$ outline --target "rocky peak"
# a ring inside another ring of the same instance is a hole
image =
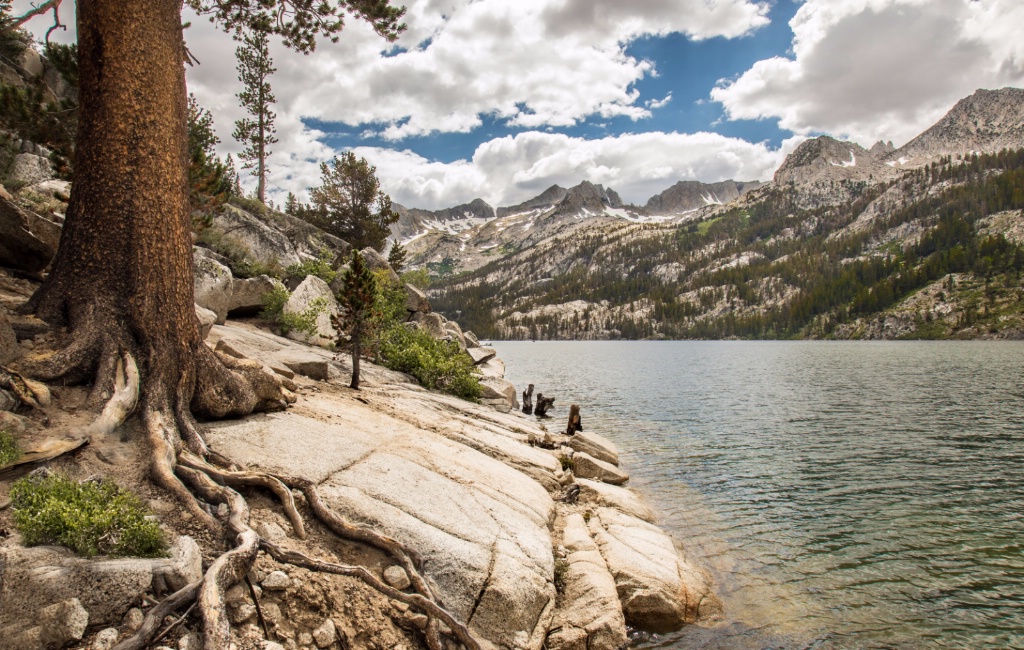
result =
[[[1024,145],[1024,89],[1012,88],[1003,88],[996,90],[979,89],[973,94],[957,102],[951,110],[934,125],[899,149],[889,154],[888,160],[905,162],[917,159],[928,159],[946,155],[995,152],[1007,147],[1014,148]]]
[[[569,191],[555,184],[536,197],[514,206],[504,207],[497,208],[497,216],[502,217],[526,212],[540,208],[547,209],[554,206],[564,199]]]
[[[604,213],[608,208],[621,208],[623,204],[620,197],[612,190],[606,189],[601,185],[592,183],[588,181],[584,181],[578,185],[568,190],[565,197],[560,201],[556,209],[556,215],[596,215]]]
[[[877,158],[883,157],[895,151],[896,149],[891,141],[885,142],[879,139],[868,151]]]
[[[843,141],[827,136],[821,136],[801,143],[785,160],[775,174],[774,181],[778,184],[791,183],[801,184],[837,181],[858,181],[879,180],[894,174],[893,168],[885,165],[874,153],[853,142]],[[878,151],[876,144],[871,150]]]
[[[678,182],[663,192],[650,198],[645,206],[645,212],[654,215],[676,215],[692,211],[708,205],[725,204],[745,193],[762,185],[760,181],[738,182],[731,180],[708,184],[692,180]]]
[[[466,204],[434,211],[406,207],[393,203],[393,208],[399,215],[399,220],[391,226],[392,235],[402,241],[428,230],[440,230],[456,233],[474,225],[488,221],[495,217],[495,209],[478,197]]]

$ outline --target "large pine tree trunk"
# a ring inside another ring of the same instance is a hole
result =
[[[110,344],[136,346],[144,375],[149,381],[186,390],[195,377],[195,350],[199,342],[198,322],[194,313],[187,177],[186,98],[180,0],[149,0],[140,3],[117,0],[81,0],[78,4],[80,115],[71,198],[60,244],[51,275],[32,302],[38,314],[51,322],[70,325],[81,344],[94,349],[77,353],[99,360],[102,351],[92,346]]]
[[[192,412],[217,417],[247,413],[280,405],[287,395],[253,363],[234,362],[218,356],[200,340],[193,295],[193,270],[188,206],[186,96],[181,18],[182,0],[81,0],[78,4],[80,111],[71,201],[52,273],[27,306],[44,319],[69,328],[70,336],[61,350],[22,362],[27,372],[44,379],[88,380],[95,377],[94,398],[110,395],[118,362],[129,355],[138,361],[142,379],[142,412],[154,451],[154,479],[186,499],[187,494],[172,471],[183,442],[194,452],[204,456],[207,449],[192,420]]]

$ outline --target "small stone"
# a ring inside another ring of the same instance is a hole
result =
[[[406,613],[405,617],[408,622],[419,630],[425,630],[429,622],[429,618],[423,614]]]
[[[126,627],[129,631],[134,632],[140,629],[144,621],[144,615],[139,608],[130,608],[123,619],[123,626]]]
[[[291,580],[287,574],[282,571],[272,571],[261,583],[262,587],[269,591],[275,591],[287,589],[291,584]]]
[[[230,515],[230,510],[226,503],[220,503],[217,508],[217,515],[222,518],[226,518]]]
[[[100,631],[95,637],[91,646],[92,650],[110,650],[114,645],[118,639],[119,633],[116,628],[107,628]]]
[[[261,522],[256,525],[255,529],[260,536],[272,542],[277,543],[284,542],[287,538],[287,534],[276,522]]]
[[[237,584],[229,588],[225,593],[225,602],[230,605],[245,603],[249,598],[248,590],[243,584]]]
[[[282,616],[281,610],[277,604],[271,602],[269,603],[264,603],[261,605],[264,617],[265,620],[269,623],[276,623],[281,620]]]
[[[191,633],[187,634],[180,639],[178,643],[178,650],[199,650],[202,646],[202,641],[199,635],[192,631]]]
[[[312,635],[308,632],[303,632],[299,634],[298,641],[299,645],[304,646],[308,646],[313,643],[313,639]]]
[[[249,620],[256,615],[256,609],[254,605],[246,603],[244,603],[229,609],[229,618],[233,624],[239,624]]]
[[[263,650],[285,650],[285,647],[278,643],[273,641],[265,640],[262,646]]]
[[[34,345],[33,341],[29,340],[30,339],[26,339],[21,341],[21,345],[25,348],[29,350],[30,350],[34,349],[35,345]]]
[[[333,620],[327,618],[324,623],[313,632],[313,639],[318,648],[326,648],[335,643],[337,636],[336,628]]]
[[[391,565],[385,569],[383,576],[385,581],[391,586],[397,589],[402,590],[407,589],[412,583],[403,567],[396,565]]]

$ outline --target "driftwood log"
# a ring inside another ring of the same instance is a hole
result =
[[[552,408],[556,398],[551,397],[544,397],[542,393],[538,393],[536,406],[534,410],[534,414],[539,417],[551,417],[547,415],[547,409]]]
[[[533,403],[532,399],[534,388],[534,384],[529,384],[528,389],[522,392],[523,397],[522,412],[528,415],[533,414]]]
[[[571,404],[566,433],[567,436],[573,436],[574,434],[583,430],[581,422],[580,411],[580,407],[576,404]]]

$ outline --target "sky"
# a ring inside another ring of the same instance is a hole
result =
[[[270,200],[282,203],[288,191],[305,200],[308,188],[320,184],[320,163],[348,149],[374,163],[383,188],[398,204],[425,209],[445,208],[482,198],[494,207],[520,203],[556,183],[566,188],[586,180],[616,189],[626,202],[641,204],[678,181],[769,180],[786,155],[806,138],[826,134],[868,146],[881,139],[901,146],[936,121],[960,99],[980,88],[1024,87],[1024,1],[1007,0],[407,0],[406,32],[391,45],[358,20],[349,19],[338,43],[321,42],[313,54],[303,55],[272,44],[277,142],[270,157]],[[235,121],[245,115],[239,103],[234,41],[205,18],[185,13],[187,46],[200,63],[187,69],[188,88],[213,115],[222,155],[242,149],[231,137]],[[64,22],[73,26],[73,2],[65,0]],[[43,16],[29,26],[40,36],[49,24]]]

